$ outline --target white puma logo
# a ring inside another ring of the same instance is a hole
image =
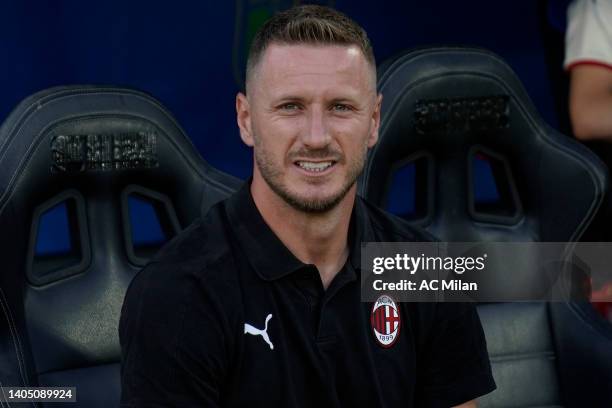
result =
[[[268,325],[269,320],[273,317],[272,314],[268,314],[268,315],[265,322],[265,326],[263,330],[258,329],[251,325],[246,323],[244,325],[244,332],[245,334],[258,335],[262,336],[265,342],[269,345],[271,350],[275,349],[267,333]]]

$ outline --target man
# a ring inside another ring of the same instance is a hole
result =
[[[247,66],[246,92],[236,98],[237,119],[242,140],[254,149],[254,176],[236,195],[214,207],[203,220],[192,225],[135,278],[126,296],[121,323],[123,405],[137,407],[153,406],[394,407],[475,407],[473,399],[494,389],[482,329],[474,309],[465,305],[425,304],[392,304],[396,311],[392,318],[396,329],[392,344],[380,342],[373,333],[373,305],[360,302],[360,243],[370,241],[416,241],[430,238],[356,197],[356,180],[363,167],[367,149],[377,143],[381,98],[376,92],[374,57],[364,30],[345,16],[327,7],[301,6],[279,14],[265,24],[254,39]]]

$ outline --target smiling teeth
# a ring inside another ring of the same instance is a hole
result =
[[[310,171],[319,172],[321,172],[325,170],[331,166],[333,162],[298,162],[297,164],[303,169]]]

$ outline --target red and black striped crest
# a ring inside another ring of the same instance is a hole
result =
[[[378,343],[383,347],[387,348],[392,346],[398,338],[400,333],[401,321],[400,311],[394,300],[389,295],[381,295],[373,305],[371,316],[371,324],[374,336]]]

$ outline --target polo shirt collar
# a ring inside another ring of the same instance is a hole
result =
[[[307,266],[293,255],[290,251],[274,233],[266,223],[260,213],[255,204],[250,191],[251,180],[249,179],[238,191],[226,201],[228,219],[236,240],[247,256],[250,263],[260,278],[269,281],[279,279]],[[351,217],[349,232],[349,260],[354,271],[360,270],[361,256],[361,243],[375,240],[365,204],[360,197],[356,198]]]

